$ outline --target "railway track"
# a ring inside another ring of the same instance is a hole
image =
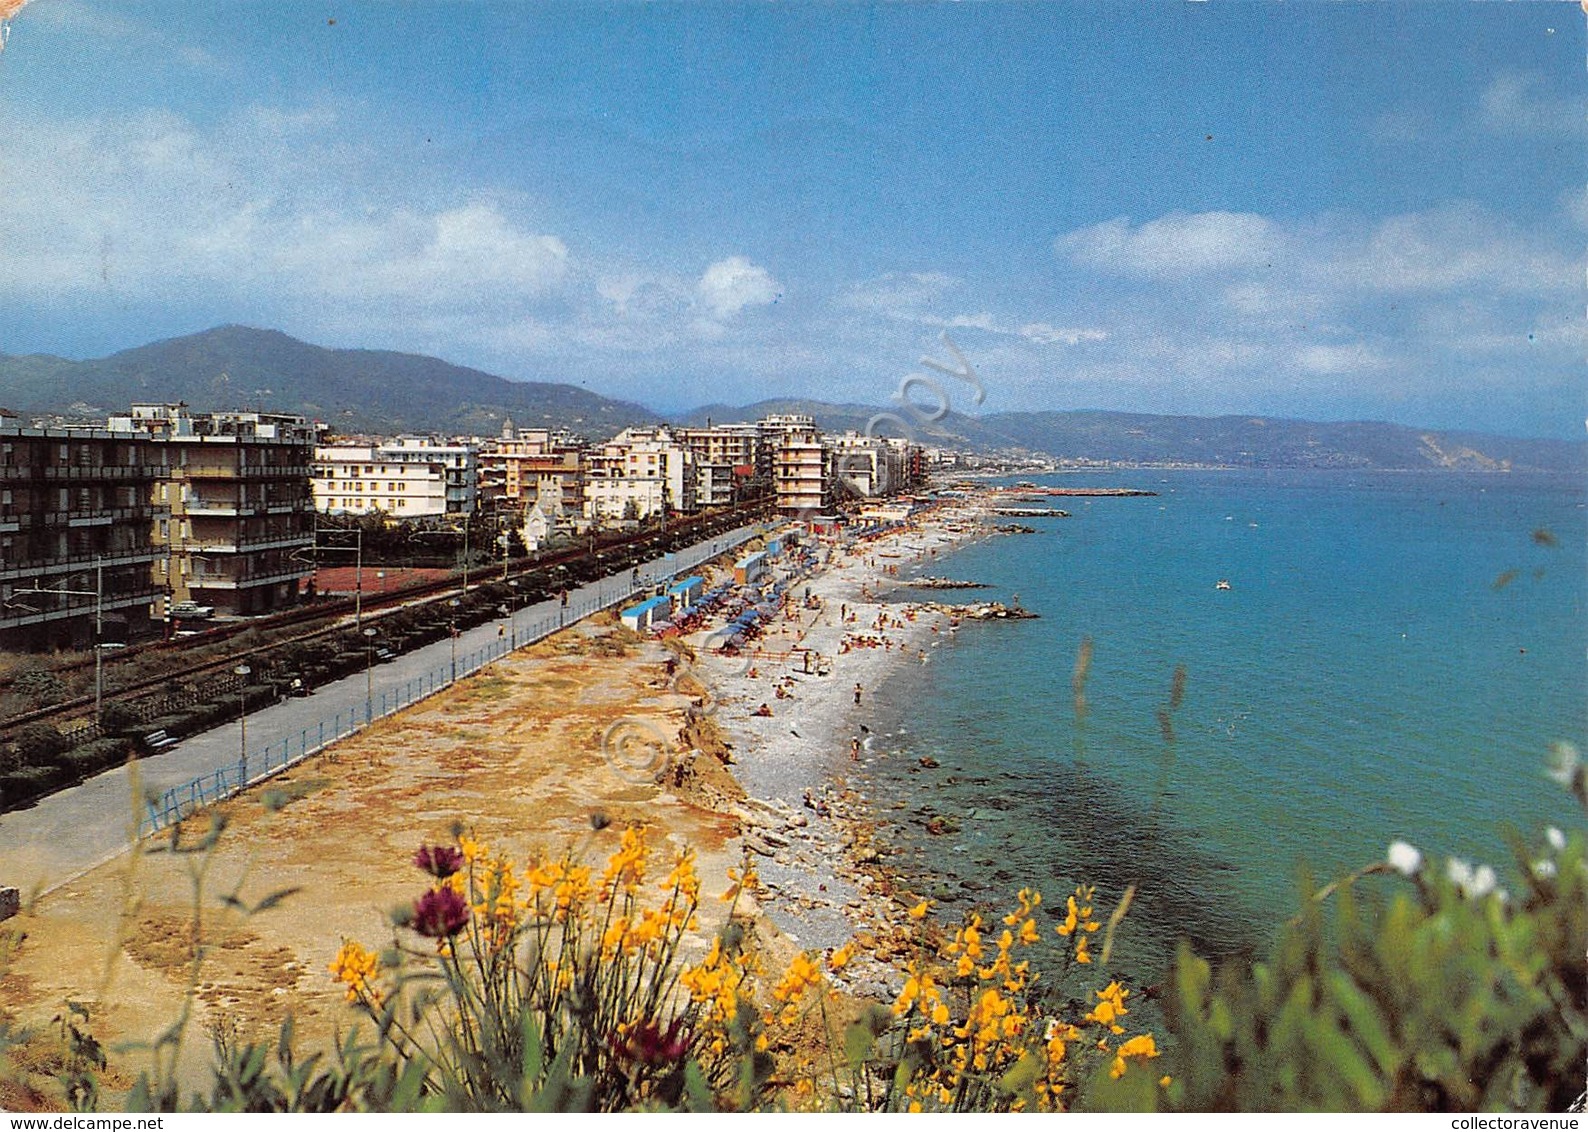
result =
[[[425,581],[361,598],[339,597],[265,617],[221,625],[196,636],[173,641],[154,641],[117,651],[113,660],[106,656],[106,673],[136,665],[139,659],[218,644],[249,631],[278,631],[300,625],[318,625],[300,634],[281,637],[271,642],[105,689],[103,704],[132,701],[156,688],[179,685],[227,670],[257,655],[289,644],[307,642],[343,631],[343,620],[357,611],[377,617],[398,608],[435,601],[460,590],[460,570],[444,578]],[[676,521],[663,532],[647,531],[595,539],[594,545],[508,561],[506,570],[509,580],[526,581],[552,593],[566,581],[584,581],[621,572],[639,557],[633,553],[657,554],[730,530],[768,514],[769,506],[759,501],[723,511]],[[0,719],[0,740],[19,727],[37,723],[67,723],[91,711],[96,700],[92,694]],[[55,667],[57,673],[92,669],[94,662],[91,657]],[[496,567],[469,585],[468,590],[504,580]],[[561,568],[567,578],[552,577]]]

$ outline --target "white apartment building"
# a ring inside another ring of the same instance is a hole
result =
[[[610,441],[589,451],[589,471],[585,484],[585,514],[591,520],[645,519],[666,509],[676,512],[693,511],[697,505],[697,476],[693,453],[676,440],[669,428],[626,428]]]
[[[666,486],[659,477],[592,477],[586,482],[585,503],[586,517],[599,525],[610,525],[622,520],[644,520],[663,512],[667,505]]]
[[[315,450],[315,473],[311,484],[317,509],[330,513],[369,513],[377,510],[399,519],[474,512],[477,499],[477,455],[473,445],[445,443],[430,437],[404,436],[382,444],[350,443],[318,446]]]
[[[885,438],[867,436],[851,430],[839,435],[831,435],[826,438],[831,449],[835,489],[842,494],[862,498],[870,498],[890,494],[901,489],[905,480],[905,452]]]
[[[822,512],[830,507],[832,500],[831,452],[815,429],[806,432],[790,431],[785,433],[777,443],[773,461],[773,483],[778,509],[785,515],[798,516]]]

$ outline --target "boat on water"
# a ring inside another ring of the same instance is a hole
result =
[[[1215,583],[1215,590],[1227,591],[1232,589],[1231,583],[1226,579],[1221,579]]]

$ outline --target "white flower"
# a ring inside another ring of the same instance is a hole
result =
[[[1563,851],[1566,846],[1566,838],[1563,832],[1559,828],[1551,826],[1546,829],[1546,839],[1551,847],[1558,852]]]
[[[1542,859],[1533,863],[1532,870],[1535,876],[1546,879],[1555,877],[1557,873],[1557,866],[1554,860],[1548,859]]]
[[[1557,742],[1551,745],[1551,758],[1547,772],[1550,777],[1564,786],[1570,786],[1580,763],[1580,754],[1574,745],[1564,742]]]
[[[1471,899],[1479,899],[1488,895],[1495,890],[1497,879],[1494,869],[1486,864],[1474,868],[1461,858],[1451,858],[1447,863],[1447,876],[1461,891],[1464,896]]]
[[[1422,855],[1418,849],[1405,841],[1397,840],[1388,847],[1387,856],[1387,863],[1398,872],[1408,877],[1415,876],[1421,869],[1423,862]]]

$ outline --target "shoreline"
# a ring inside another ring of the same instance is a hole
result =
[[[713,715],[734,760],[729,772],[762,811],[738,814],[745,823],[745,843],[757,854],[763,889],[758,903],[763,917],[800,948],[825,950],[856,942],[856,958],[838,979],[852,994],[879,999],[892,996],[903,981],[902,964],[933,933],[931,921],[912,919],[907,911],[923,899],[886,860],[889,850],[878,843],[869,771],[886,758],[902,729],[903,707],[889,691],[932,664],[932,649],[956,629],[941,600],[906,585],[904,570],[993,533],[985,524],[987,498],[948,501],[904,528],[869,539],[847,552],[834,547],[812,576],[798,583],[749,662],[712,658]],[[802,651],[813,649],[830,668],[827,675],[806,674]],[[790,691],[786,699],[776,696],[779,683]],[[805,608],[806,592],[820,608]],[[764,703],[771,715],[755,714]]]

